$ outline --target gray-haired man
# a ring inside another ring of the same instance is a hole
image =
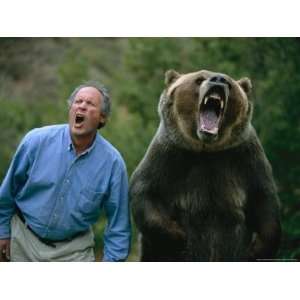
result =
[[[128,202],[128,182],[125,164],[119,152],[96,131],[104,126],[110,111],[110,98],[105,88],[95,83],[87,83],[76,88],[69,100],[69,124],[48,126],[32,130],[24,138],[19,146],[0,189],[0,260],[23,261],[94,261],[94,237],[91,227],[97,220],[103,207],[108,220],[104,235],[104,261],[122,261],[126,259],[129,253],[131,232]]]

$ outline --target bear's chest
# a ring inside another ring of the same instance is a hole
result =
[[[173,209],[179,213],[187,217],[209,221],[213,220],[214,224],[218,220],[235,223],[242,223],[245,218],[245,211],[247,199],[247,189],[245,177],[241,160],[232,159],[225,156],[210,155],[197,157],[193,159],[183,161],[177,160],[173,165],[173,169],[165,179],[169,183],[164,186],[173,186],[165,195],[168,199],[168,203],[172,203]]]

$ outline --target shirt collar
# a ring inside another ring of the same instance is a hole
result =
[[[70,128],[68,124],[66,127],[67,144],[67,149],[68,151],[72,151],[75,148],[72,141],[70,133]],[[89,154],[88,153],[94,149],[97,142],[98,142],[99,136],[98,132],[97,132],[93,142],[91,146],[79,155]]]

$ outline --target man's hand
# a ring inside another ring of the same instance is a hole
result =
[[[10,261],[10,239],[0,239],[0,262],[5,262]]]

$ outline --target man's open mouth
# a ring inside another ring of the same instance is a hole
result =
[[[213,135],[217,135],[221,124],[222,116],[223,116],[226,103],[224,90],[220,88],[216,87],[212,88],[207,92],[200,105],[200,127],[199,125],[200,132],[207,133]]]
[[[81,114],[76,114],[75,119],[75,126],[79,127],[80,126],[82,125],[85,119],[85,116]]]

